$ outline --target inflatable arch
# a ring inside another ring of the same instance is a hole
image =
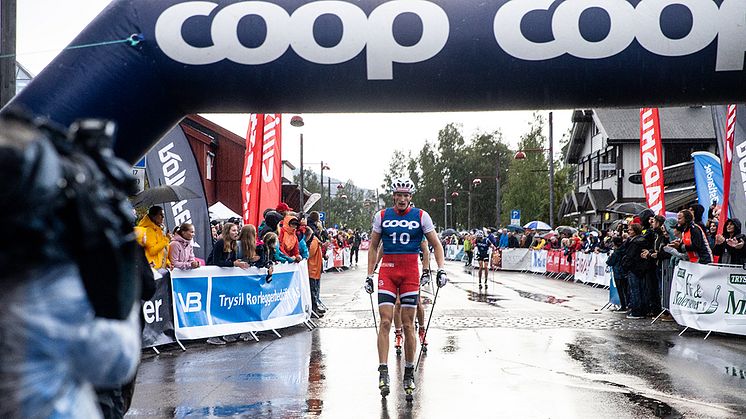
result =
[[[65,125],[80,117],[102,117],[118,121],[120,129],[115,151],[130,162],[140,156],[185,114],[200,112],[356,112],[443,111],[702,104],[744,101],[745,0],[391,0],[253,1],[115,0],[73,41],[75,45],[130,38],[132,42],[103,47],[65,50],[12,102]]]

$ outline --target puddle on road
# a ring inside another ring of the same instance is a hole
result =
[[[570,301],[568,299],[558,298],[554,296],[535,293],[528,292],[514,289],[521,297],[533,300],[550,304],[561,304],[565,302]]]
[[[471,301],[482,302],[487,303],[494,306],[499,307],[498,302],[505,299],[493,294],[489,294],[485,292],[476,292],[469,290],[467,292],[468,296],[467,298]]]

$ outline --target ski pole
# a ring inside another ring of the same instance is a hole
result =
[[[378,335],[378,330],[376,316],[373,302],[372,295],[373,294],[369,294],[372,312],[376,334]]]
[[[431,305],[431,310],[426,327],[424,338],[426,339],[432,317],[439,293],[440,288],[439,286],[436,290],[435,295],[432,306]],[[415,367],[415,371],[418,370],[419,365],[423,351],[421,346],[419,353],[416,365]]]

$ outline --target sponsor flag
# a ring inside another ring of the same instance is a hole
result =
[[[243,178],[241,184],[242,206],[242,216],[244,224],[251,224],[255,226],[259,226],[259,217],[260,211],[259,203],[260,183],[261,161],[264,127],[264,114],[251,114],[247,134],[245,156],[243,171]]]
[[[696,188],[698,199],[701,205],[708,207],[712,202],[716,202],[719,206],[723,201],[723,174],[719,158],[715,155],[709,152],[700,152],[691,153],[694,160],[694,172]],[[703,213],[701,221],[704,223],[707,219],[707,213]]]
[[[640,151],[642,180],[646,199],[647,205],[655,214],[665,215],[664,189],[662,151],[658,108],[641,108],[640,113]]]
[[[282,176],[281,143],[281,114],[264,114],[263,137],[261,152],[261,175],[259,185],[259,192],[258,209],[261,214],[265,208],[276,208],[281,200]],[[295,210],[301,211],[300,207]]]
[[[150,187],[165,185],[181,185],[196,193],[200,197],[177,202],[163,203],[166,229],[170,231],[185,222],[193,224],[195,229],[195,235],[192,242],[194,251],[196,257],[204,260],[212,252],[212,241],[209,214],[200,172],[195,157],[184,132],[180,125],[176,125],[146,154],[147,163],[146,174]]]
[[[723,191],[717,234],[722,234],[724,226],[726,221],[731,207],[730,203],[732,199],[739,199],[735,195],[731,199],[731,191],[734,190],[737,195],[740,188],[741,194],[740,198],[744,200],[743,191],[743,177],[736,176],[737,181],[735,185],[730,184],[734,169],[732,165],[734,150],[737,114],[737,106],[733,104],[726,106],[712,107],[712,113],[720,156],[722,157]],[[737,175],[742,175],[740,168],[736,166]],[[741,130],[741,137],[743,143],[743,130]],[[740,206],[740,210],[745,210],[744,206]],[[740,186],[738,180],[741,179]]]

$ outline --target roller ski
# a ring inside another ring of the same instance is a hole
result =
[[[405,398],[408,403],[412,403],[413,399],[413,394],[415,389],[414,372],[414,367],[405,367],[405,370],[403,380],[403,386],[405,393]]]
[[[388,371],[388,367],[384,365],[380,365],[378,369],[379,373],[379,389],[382,397],[385,398],[390,392],[390,384]]]
[[[426,340],[426,330],[421,327],[420,327],[418,331],[421,348],[422,352],[427,352],[427,346],[428,344]]]
[[[401,356],[402,352],[402,344],[403,338],[401,329],[395,329],[395,346],[396,354],[397,356]]]

